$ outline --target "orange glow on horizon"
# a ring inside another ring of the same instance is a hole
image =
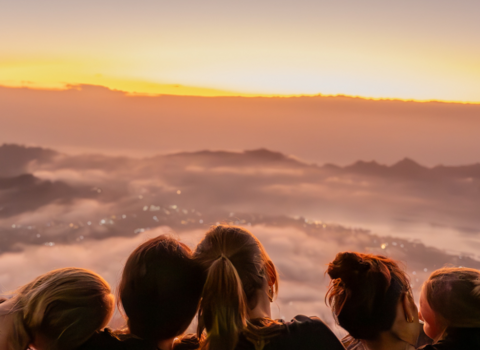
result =
[[[160,95],[164,94],[173,95],[218,96],[236,96],[240,94],[218,89],[189,86],[178,84],[166,84],[130,79],[123,79],[106,76],[98,73],[94,74],[90,72],[98,67],[87,69],[79,62],[63,61],[38,61],[34,62],[24,61],[15,61],[12,60],[0,62],[0,86],[11,87],[25,87],[34,89],[59,90],[69,89],[71,86],[86,85],[102,86],[112,90],[118,90],[131,94]]]
[[[221,97],[268,98],[289,98],[312,97],[332,97],[358,99],[376,101],[399,101],[404,102],[427,103],[435,102],[439,103],[456,104],[480,105],[480,102],[472,101],[441,100],[433,99],[427,99],[423,100],[417,99],[406,99],[391,97],[372,97],[355,95],[335,94],[282,94],[240,93],[207,88],[187,86],[171,84],[159,84],[147,82],[135,81],[120,81],[109,86],[89,83],[71,84],[54,84],[42,86],[31,82],[22,82],[18,84],[3,84],[0,80],[0,87],[8,88],[36,90],[41,91],[55,91],[82,90],[82,85],[87,86],[93,86],[123,93],[132,96],[148,96],[152,97],[165,95],[178,96],[207,97]]]
[[[20,1],[8,7],[0,25],[6,35],[0,48],[0,86],[63,89],[67,86],[83,84],[103,86],[133,94],[156,95],[160,94],[204,96],[331,96],[342,95],[378,99],[479,103],[480,57],[478,22],[479,4],[470,1],[436,4],[407,0],[393,4],[375,0],[376,6],[366,6],[358,1],[336,2],[253,2],[231,4],[214,0],[186,6],[181,2],[162,2],[147,0],[136,3],[112,3],[105,1],[71,3],[49,0],[47,4],[33,3],[25,8]]]
[[[292,81],[292,87],[285,87],[285,81],[280,89],[274,84],[253,90],[248,86],[256,86],[254,78],[247,86],[240,79],[238,83],[234,80],[242,76],[239,72],[231,72],[232,79],[228,86],[208,86],[208,79],[199,81],[186,79],[179,83],[175,76],[170,77],[169,81],[158,81],[158,79],[144,79],[149,74],[137,75],[132,73],[138,69],[138,63],[110,60],[97,60],[84,57],[56,59],[39,57],[26,60],[18,56],[0,60],[0,86],[13,87],[26,87],[34,89],[50,89],[61,90],[78,85],[89,85],[102,86],[112,90],[118,90],[129,94],[142,95],[169,95],[213,97],[218,96],[267,97],[328,96],[345,96],[376,100],[395,100],[425,102],[436,101],[451,103],[467,103],[478,104],[480,100],[455,98],[438,98],[437,96],[449,96],[444,94],[426,94],[420,95],[414,92],[406,92],[392,93],[396,87],[394,82],[389,86],[395,88],[386,93],[381,90],[368,90],[368,79],[363,89],[364,93],[359,93],[353,89],[345,90],[338,86],[325,89],[304,89],[296,81]],[[152,65],[152,73],[158,73]]]

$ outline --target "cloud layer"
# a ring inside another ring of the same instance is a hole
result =
[[[434,269],[446,265],[457,265],[480,268],[480,262],[464,257],[452,256],[433,248],[426,247],[422,244],[394,238],[379,237],[366,231],[348,229],[330,226],[326,227],[322,224],[298,219],[284,222],[270,220],[268,224],[249,225],[250,230],[260,239],[279,271],[281,280],[279,296],[272,307],[273,317],[289,319],[297,314],[318,315],[327,321],[339,335],[343,332],[335,326],[329,310],[323,300],[330,280],[324,274],[327,265],[339,251],[363,251],[387,255],[402,262],[410,276],[417,300],[421,283]],[[21,252],[7,253],[0,255],[0,294],[14,289],[41,274],[56,268],[72,266],[90,269],[102,275],[115,290],[119,280],[123,266],[129,254],[140,244],[146,240],[160,234],[170,234],[194,248],[205,232],[205,229],[191,229],[176,233],[169,227],[163,226],[139,234],[133,237],[112,237],[101,240],[93,240],[87,239],[74,245],[59,244],[52,246],[39,246],[26,245]],[[112,326],[120,326],[122,321],[118,313],[112,322]]]
[[[196,151],[202,149],[225,150],[240,150],[264,147],[319,163],[348,164],[360,159],[374,160],[390,164],[407,155],[427,165],[446,164],[469,164],[479,161],[480,141],[478,137],[480,105],[394,101],[377,101],[358,98],[317,96],[313,97],[271,98],[253,98],[231,97],[207,98],[187,96],[128,96],[123,93],[96,86],[76,86],[64,91],[0,88],[0,104],[2,108],[2,126],[0,136],[1,142],[15,142],[42,145],[66,151],[98,151],[119,154],[132,153],[147,155],[177,151]]]
[[[2,233],[2,250],[16,249],[16,243],[74,243],[87,237],[99,239],[112,236],[131,236],[146,229],[162,225],[183,229],[190,227],[201,227],[228,218],[230,213],[297,216],[371,229],[381,234],[413,239],[417,238],[430,245],[476,255],[479,245],[480,219],[476,213],[480,203],[480,170],[479,165],[426,168],[406,158],[390,167],[373,162],[358,162],[346,167],[331,165],[319,166],[305,163],[282,154],[262,149],[242,152],[211,152],[180,153],[141,159],[95,155],[71,156],[47,150],[10,145],[0,147],[0,155],[4,160],[3,172],[11,176],[0,178],[0,229]],[[8,159],[23,159],[23,163],[19,161],[11,165]]]

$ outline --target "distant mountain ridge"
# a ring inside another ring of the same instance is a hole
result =
[[[172,160],[179,161],[183,163],[201,164],[205,166],[230,166],[239,167],[252,166],[257,167],[268,166],[302,168],[313,168],[335,173],[352,174],[381,177],[395,177],[415,179],[426,179],[434,177],[463,178],[480,178],[480,163],[458,166],[450,166],[440,165],[433,167],[426,167],[407,157],[390,166],[373,161],[366,161],[360,160],[352,164],[343,167],[331,163],[322,165],[310,164],[291,156],[264,148],[251,150],[246,150],[242,152],[205,150],[192,152],[181,152],[144,158],[112,157],[114,156],[98,155],[71,156],[46,148],[34,147],[12,144],[3,144],[0,148],[0,177],[7,177],[16,176],[29,172],[28,166],[34,162],[38,164],[48,163],[56,158],[61,156],[65,158],[65,164],[75,168],[75,160],[89,158],[96,167],[104,164],[110,166],[120,166],[127,161],[131,163],[145,163],[168,162]]]
[[[405,158],[400,161],[390,166],[380,164],[374,161],[369,162],[359,161],[353,164],[339,169],[352,173],[356,173],[365,175],[382,176],[393,176],[410,178],[414,177],[418,178],[435,176],[446,177],[471,178],[480,178],[480,163],[460,166],[449,166],[439,165],[431,168],[423,166],[409,158]]]

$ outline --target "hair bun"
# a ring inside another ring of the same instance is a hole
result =
[[[371,264],[363,260],[362,257],[355,253],[349,252],[341,252],[343,253],[338,253],[334,261],[330,263],[328,267],[327,272],[332,279],[336,279],[340,278],[345,284],[347,286],[356,284],[361,278],[363,276],[370,270]]]

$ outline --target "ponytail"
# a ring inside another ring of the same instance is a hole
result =
[[[278,290],[278,276],[274,265],[260,242],[248,231],[240,227],[225,225],[218,225],[212,227],[198,245],[194,254],[194,258],[201,266],[206,276],[199,312],[198,334],[201,350],[233,350],[238,343],[240,334],[248,341],[253,344],[256,350],[260,350],[274,337],[284,331],[285,327],[283,323],[266,318],[248,319],[247,311],[255,308],[257,304],[258,291],[265,287],[265,281],[271,286],[269,297],[272,301]]]
[[[200,306],[198,333],[199,339],[205,327],[208,331],[207,335],[201,346],[201,350],[233,350],[237,344],[239,333],[247,326],[247,302],[241,280],[234,265],[223,253],[222,256],[213,262],[208,270],[206,282],[204,288],[209,293],[205,293]]]

